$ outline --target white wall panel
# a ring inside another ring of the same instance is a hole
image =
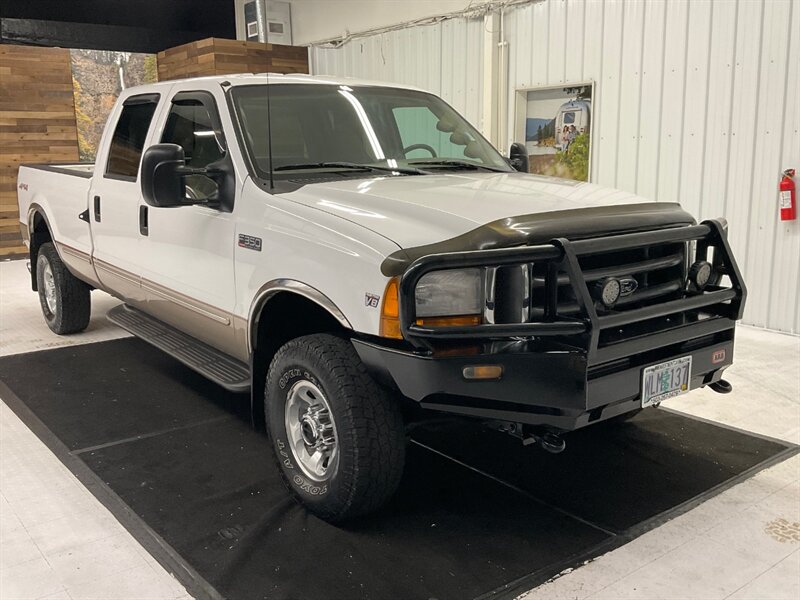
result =
[[[642,76],[644,20],[647,3],[629,3],[624,3],[622,19],[626,35],[622,36],[621,67],[617,75],[619,83],[617,142],[615,187],[633,190],[637,187],[637,172],[636,165],[639,149],[639,138]],[[627,74],[626,78],[620,75]]]
[[[551,0],[507,13],[511,62],[509,85],[513,89],[595,80],[592,182],[621,188],[658,201],[680,202],[700,219],[724,215],[731,223],[730,237],[750,290],[745,322],[796,333],[800,331],[800,223],[778,221],[777,186],[781,169],[800,165],[800,4],[790,0],[647,0],[612,0],[585,2]],[[579,28],[583,33],[581,42],[552,43],[544,50],[537,44],[536,33],[547,27],[561,27],[564,10],[570,39]],[[510,122],[509,138],[516,139],[522,134]],[[553,68],[564,64],[566,77]],[[553,55],[564,51],[564,61]]]
[[[784,331],[800,332],[800,221],[783,223],[778,220],[777,186],[782,168],[800,167],[800,3],[789,0],[545,0],[505,11],[505,38],[508,43],[509,139],[519,139],[523,131],[514,131],[514,90],[595,80],[592,181],[634,192],[657,201],[680,202],[701,219],[723,215],[730,221],[730,238],[751,292],[744,321]],[[483,21],[461,19],[366,38],[336,50],[312,49],[313,72],[367,77],[413,84],[438,92],[477,125],[481,127]]]
[[[312,73],[323,75],[327,74],[401,83],[416,86],[440,95],[476,125],[481,126],[483,66],[482,60],[483,24],[481,20],[453,19],[433,25],[408,28],[358,39],[337,49],[312,47],[310,55]]]
[[[704,170],[705,146],[708,118],[708,94],[710,49],[712,41],[711,27],[714,2],[697,2],[688,5],[688,19],[686,35],[686,49],[685,84],[683,100],[680,104],[684,107],[683,136],[681,149],[678,199],[684,207],[693,214],[699,214]]]
[[[645,5],[644,29],[643,34],[640,112],[638,123],[638,148],[636,160],[636,193],[648,198],[657,199],[660,158],[660,143],[664,97],[663,90],[665,77],[666,35],[667,0],[652,0]]]
[[[785,329],[785,324],[794,321],[796,332],[800,330],[800,258],[800,229],[797,222],[779,222],[774,236],[775,250],[770,259],[771,272],[769,293],[770,299],[767,315],[766,326],[775,329]],[[792,37],[789,42],[786,81],[786,88],[783,95],[786,100],[784,107],[781,150],[782,154],[781,167],[800,166],[800,34],[800,7],[795,3],[791,9],[791,18],[787,24]]]
[[[584,47],[586,31],[586,17],[587,3],[582,0],[566,0],[566,24],[567,40],[564,41],[572,47],[564,50],[565,56],[564,81],[579,81],[583,76]]]

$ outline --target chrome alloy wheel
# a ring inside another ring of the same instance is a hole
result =
[[[44,261],[42,277],[43,275],[44,293],[47,307],[51,314],[55,314],[57,309],[56,292],[56,287],[52,270],[50,263],[48,261]]]
[[[328,479],[335,474],[338,463],[338,453],[336,429],[330,406],[320,389],[309,380],[300,380],[293,384],[286,397],[285,418],[285,428],[293,456],[306,476],[317,483]]]

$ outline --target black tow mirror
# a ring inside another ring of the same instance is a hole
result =
[[[188,170],[185,165],[185,157],[183,148],[176,144],[157,144],[148,148],[144,153],[142,158],[141,179],[141,187],[143,198],[148,205],[156,207],[174,207],[186,205],[186,186],[184,180],[184,176]]]
[[[529,172],[529,158],[527,149],[524,143],[516,142],[510,146],[509,163],[516,171],[527,173]]]

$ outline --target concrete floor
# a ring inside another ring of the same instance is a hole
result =
[[[705,598],[800,599],[800,455],[764,471],[631,542],[522,596],[527,600],[571,598],[640,598],[644,599]],[[189,598],[184,588],[165,571],[4,404],[0,407],[0,599],[11,600],[26,598],[148,598]],[[800,338],[744,327],[739,328],[736,363],[727,373],[736,390],[725,397],[703,389],[666,404],[672,409],[800,444]],[[126,334],[103,320],[104,313],[117,302],[100,292],[93,292],[93,321],[84,334],[68,337],[53,336],[42,320],[36,296],[30,290],[23,261],[0,263],[0,356],[122,337]]]

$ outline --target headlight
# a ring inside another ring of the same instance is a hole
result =
[[[482,311],[484,302],[481,269],[475,268],[437,271],[431,272],[424,275],[417,284],[416,291],[416,317],[432,317],[462,315],[479,315]]]

